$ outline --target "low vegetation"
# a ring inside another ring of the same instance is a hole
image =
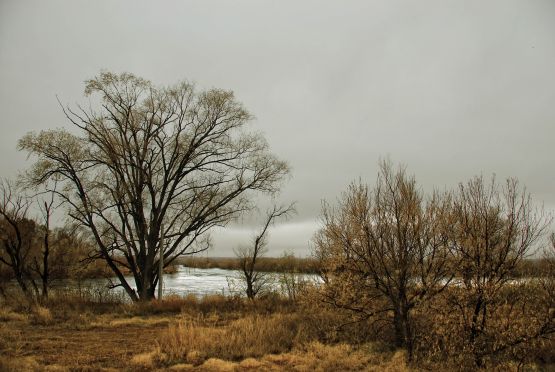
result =
[[[365,371],[473,370],[473,355],[464,349],[456,313],[447,313],[445,303],[450,294],[446,292],[428,307],[413,314],[415,330],[420,336],[414,347],[414,357],[410,362],[406,350],[395,346],[395,328],[370,320],[352,322],[352,313],[321,303],[321,289],[305,286],[297,303],[275,294],[255,299],[214,295],[201,298],[172,296],[160,301],[133,303],[107,289],[93,288],[70,291],[53,291],[48,300],[40,305],[31,305],[22,297],[13,296],[2,301],[0,307],[0,371],[85,370],[159,370],[240,371],[255,370],[270,371],[291,370],[310,371],[314,370]],[[547,369],[555,366],[555,341],[551,338],[542,338],[529,343],[522,343],[487,359],[487,366],[498,370]],[[541,313],[535,313],[536,307],[512,309],[508,301],[506,307],[496,314],[504,315],[492,324],[491,332],[502,341],[507,334],[508,320],[517,328],[533,328],[540,324]],[[516,287],[512,293],[506,293],[507,300],[541,287]]]
[[[41,370],[106,370],[115,368],[129,370],[228,370],[232,371],[253,370],[328,370],[334,368],[340,370],[408,370],[404,352],[395,350],[380,342],[349,344],[346,339],[330,342],[320,330],[321,321],[304,312],[301,307],[277,296],[263,298],[253,301],[242,298],[216,295],[199,298],[192,296],[184,298],[177,297],[141,304],[124,302],[108,295],[88,297],[93,294],[93,290],[80,293],[53,293],[48,303],[37,307],[29,307],[24,299],[4,301],[0,309],[0,371]]]

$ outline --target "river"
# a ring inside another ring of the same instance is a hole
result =
[[[178,264],[176,273],[169,274],[165,274],[163,280],[163,296],[173,295],[186,296],[191,294],[201,297],[212,294],[218,294],[229,295],[239,291],[238,290],[236,283],[240,283],[240,271],[215,268],[203,269],[186,267]],[[74,289],[79,287],[82,288],[99,288],[106,287],[109,282],[108,279],[89,279],[79,282],[64,280],[59,280],[52,284],[54,288]],[[283,274],[275,273],[267,273],[272,277],[271,284],[272,289],[280,291],[281,289],[279,277]],[[298,280],[318,281],[319,277],[313,274],[294,274]],[[126,276],[126,281],[136,289],[134,281],[132,276]],[[112,290],[123,294],[123,289],[120,287]],[[116,277],[110,280],[115,283],[119,283]]]

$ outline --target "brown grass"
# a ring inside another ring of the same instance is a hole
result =
[[[229,360],[240,360],[251,357],[260,357],[266,354],[275,353],[281,353],[290,351],[298,337],[299,333],[298,323],[293,315],[283,314],[277,314],[267,317],[263,317],[258,315],[250,316],[235,320],[224,326],[219,326],[216,318],[213,324],[199,324],[207,321],[196,322],[189,320],[169,327],[159,338],[159,348],[164,351],[165,357],[172,362],[184,361],[188,363],[196,364],[211,357]]]
[[[24,321],[28,319],[27,315],[15,312],[10,308],[8,307],[0,307],[0,322],[7,322]]]
[[[457,370],[462,366],[440,360],[408,366],[405,353],[394,349],[386,343],[369,341],[378,330],[370,328],[368,323],[357,323],[340,331],[332,325],[339,323],[342,318],[317,307],[295,306],[282,299],[272,298],[257,301],[221,296],[211,296],[201,299],[194,297],[173,297],[145,304],[113,303],[112,312],[106,304],[87,300],[82,303],[73,297],[68,305],[47,303],[39,306],[18,309],[5,304],[0,306],[0,371],[54,370],[59,371],[106,370],[229,371],[404,371],[421,368],[425,370]],[[505,363],[499,365],[508,370],[517,370],[518,364]]]
[[[32,308],[32,316],[33,324],[43,325],[47,325],[53,322],[54,319],[51,312],[48,308],[38,305],[37,305]]]
[[[333,345],[324,345],[318,342],[313,342],[299,348],[295,348],[289,352],[278,354],[267,354],[259,358],[247,358],[240,361],[234,361],[211,357],[200,363],[180,363],[168,368],[172,370],[226,371],[346,371],[392,371],[401,372],[410,370],[405,361],[407,356],[403,352],[399,352],[383,354],[369,353],[363,348],[357,349],[345,344]]]
[[[79,297],[65,295],[66,304],[54,303],[54,298],[40,306],[16,309],[8,306],[0,306],[0,371],[53,370],[59,371],[80,370],[135,370],[139,371],[158,370],[238,371],[323,370],[365,370],[370,365],[383,366],[391,357],[391,352],[371,351],[348,345],[326,345],[315,341],[319,336],[298,309],[283,299],[273,298],[257,301],[219,296],[210,296],[202,299],[173,297],[145,304],[111,303],[105,296],[103,302]]]

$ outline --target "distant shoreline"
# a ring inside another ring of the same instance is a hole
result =
[[[281,257],[262,257],[257,260],[257,270],[261,272],[290,272],[311,274],[315,274],[319,272],[319,264],[317,260],[313,258],[302,258],[291,256],[285,256]],[[238,258],[234,257],[205,257],[191,256],[189,257],[181,257],[175,260],[173,264],[182,265],[193,268],[201,268],[205,269],[214,268],[233,270],[240,270],[240,263]]]

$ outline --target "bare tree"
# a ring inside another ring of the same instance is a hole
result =
[[[247,131],[246,124],[252,117],[234,97],[232,92],[215,89],[197,93],[193,85],[185,82],[166,88],[158,88],[148,81],[127,73],[119,74],[104,72],[86,83],[85,95],[100,95],[99,109],[64,108],[64,112],[79,134],[74,134],[64,130],[52,130],[29,134],[20,140],[19,148],[38,158],[28,176],[38,185],[56,177],[62,187],[56,193],[69,207],[69,216],[90,231],[98,245],[97,257],[105,260],[118,278],[121,285],[134,301],[154,299],[158,277],[157,262],[162,223],[165,231],[164,265],[169,265],[180,255],[205,250],[210,244],[206,233],[214,226],[223,226],[251,207],[249,192],[254,191],[273,193],[279,189],[281,181],[289,173],[287,164],[270,153],[267,143],[260,134]],[[125,269],[132,273],[137,290],[124,278]]]
[[[7,181],[0,182],[0,244],[2,244],[0,254],[0,261],[11,269],[16,280],[19,286],[27,298],[32,299],[38,289],[35,282],[32,277],[29,264],[34,258],[35,251],[37,244],[37,226],[35,222],[29,218],[29,209],[32,201],[16,189],[18,187]]]
[[[52,230],[51,221],[52,214],[57,206],[55,202],[55,194],[51,192],[42,193],[32,196],[27,195],[28,190],[19,183],[15,184],[8,181],[2,181],[0,185],[0,236],[2,247],[0,251],[0,262],[10,267],[17,282],[24,293],[29,298],[36,296],[47,298],[49,290],[51,275]],[[31,216],[31,210],[35,202],[43,218],[37,219]],[[39,195],[48,196],[48,199],[43,199]],[[36,280],[40,278],[40,288]]]
[[[359,320],[364,319],[391,322],[394,328],[396,345],[407,349],[412,358],[415,334],[411,314],[416,307],[445,289],[452,277],[445,230],[451,197],[435,193],[425,201],[413,178],[406,175],[403,167],[395,171],[390,163],[385,161],[380,164],[380,171],[375,188],[369,192],[367,185],[352,184],[341,199],[337,210],[325,205],[323,211],[323,227],[314,239],[316,255],[322,263],[323,289],[324,301],[354,313]]]
[[[274,205],[272,209],[268,212],[263,226],[260,232],[254,237],[252,246],[243,246],[235,250],[235,254],[240,263],[241,279],[244,282],[246,294],[249,299],[254,299],[258,293],[268,285],[269,281],[268,274],[257,270],[257,262],[260,257],[267,253],[267,233],[270,226],[274,223],[277,218],[283,217],[287,218],[290,214],[295,213],[294,203],[287,206],[279,206]]]
[[[41,280],[41,296],[47,299],[49,290],[51,269],[50,264],[51,244],[52,246],[51,237],[51,220],[53,212],[56,207],[55,202],[55,198],[56,194],[53,192],[46,193],[51,197],[49,199],[43,200],[37,197],[37,204],[42,216],[42,224],[40,227],[43,236],[40,254],[34,255],[31,269]],[[56,190],[56,185],[53,185],[53,190]]]
[[[465,184],[460,184],[458,193],[454,199],[452,228],[453,234],[452,247],[457,263],[457,276],[461,278],[461,287],[450,292],[452,306],[459,311],[462,320],[464,336],[477,366],[483,366],[483,358],[533,338],[526,330],[515,331],[510,326],[512,322],[507,321],[502,330],[493,323],[504,317],[508,318],[510,314],[507,307],[524,310],[524,303],[530,302],[530,298],[522,299],[517,290],[528,283],[514,283],[508,285],[513,278],[513,273],[523,259],[533,252],[534,245],[544,234],[550,220],[533,207],[530,196],[518,183],[515,179],[508,179],[503,187],[499,186],[494,177],[489,183],[484,182],[483,177],[475,177]],[[524,288],[520,293],[525,293],[531,290]],[[503,332],[504,341],[500,338]]]

